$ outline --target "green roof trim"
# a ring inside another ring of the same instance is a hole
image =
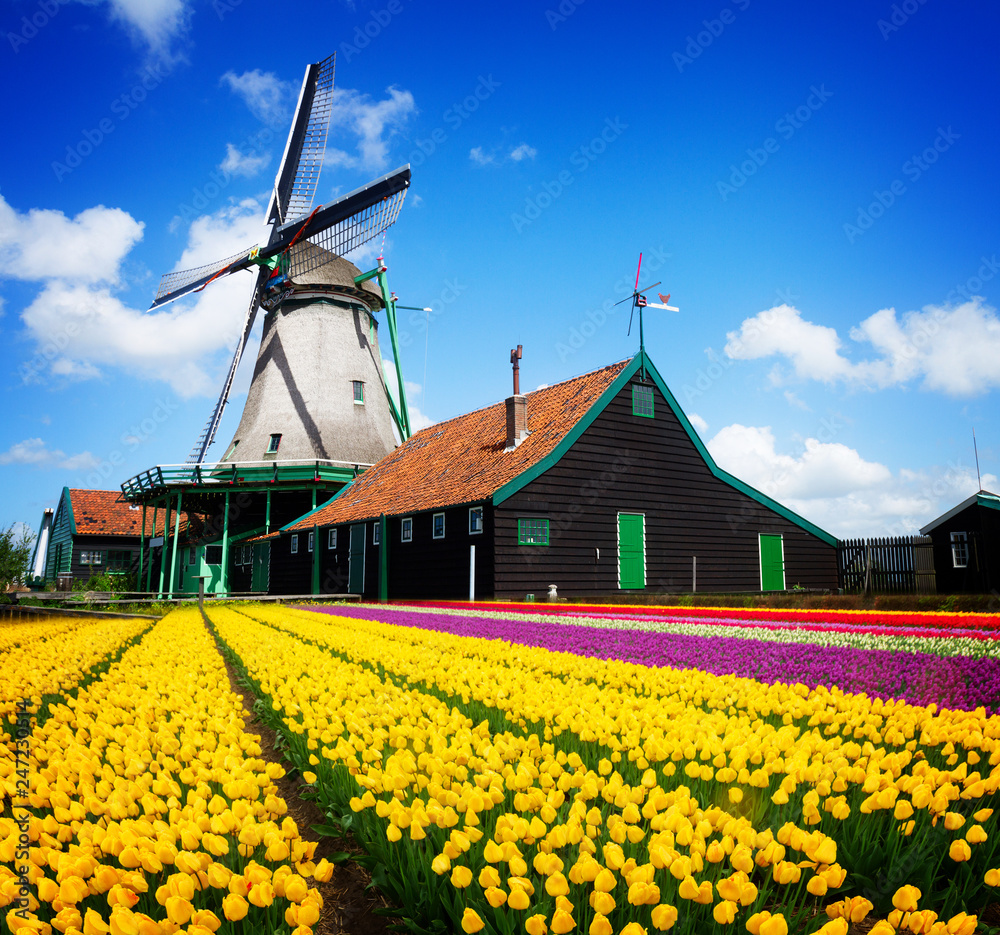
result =
[[[68,487],[64,487],[63,494],[63,498],[68,512],[70,531],[72,535],[77,535],[77,528],[73,511],[70,490]]]
[[[651,377],[679,421],[682,427],[715,477],[739,491],[830,545],[835,546],[837,542],[835,537],[766,495],[718,467],[647,354],[640,352],[626,366],[614,381],[548,456],[496,491],[493,496],[493,505],[499,505],[557,463],[627,384],[644,363],[647,375]]]
[[[990,495],[985,495],[981,493],[977,496],[977,505],[993,509],[1000,510],[1000,498]]]

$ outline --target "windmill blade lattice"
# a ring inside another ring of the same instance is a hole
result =
[[[229,267],[238,268],[245,268],[253,251],[257,249],[255,245],[225,259],[200,267],[168,273],[162,276],[151,309],[185,295],[202,288],[214,279],[225,273]]]
[[[325,60],[307,67],[292,126],[276,179],[268,212],[268,222],[275,222],[280,225],[308,214],[312,209],[324,160],[329,124],[332,112],[335,63],[335,52]]]

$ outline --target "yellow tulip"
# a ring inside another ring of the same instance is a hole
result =
[[[498,908],[506,903],[507,899],[507,895],[504,890],[494,886],[490,886],[484,890],[485,897],[492,907]]]
[[[247,901],[241,896],[235,893],[231,893],[223,898],[222,905],[224,914],[227,920],[232,921],[240,921],[247,915],[249,908]]]
[[[737,906],[735,902],[728,900],[723,900],[715,905],[713,909],[713,916],[716,922],[722,925],[726,925],[730,924],[734,921],[736,916]]]
[[[669,904],[661,904],[652,909],[652,923],[654,927],[661,931],[666,931],[674,926],[678,917],[678,910],[673,906]]]
[[[105,935],[105,933],[110,933],[110,927],[95,910],[88,908],[84,917],[83,931],[83,935]]]
[[[546,879],[545,886],[545,890],[549,895],[554,897],[568,894],[569,890],[568,882],[565,876],[560,872],[555,872]]]
[[[846,919],[840,918],[830,920],[817,930],[815,935],[847,935],[850,926]],[[895,930],[889,925],[886,933],[880,932],[877,935],[894,935]],[[873,928],[869,935],[876,930]],[[884,922],[877,924],[885,924]]]
[[[892,903],[895,908],[902,911],[915,911],[922,894],[918,887],[911,885],[905,885],[897,890],[892,898]]]
[[[608,868],[603,868],[596,876],[593,882],[593,886],[595,890],[603,892],[609,892],[615,888],[617,881],[613,873]]]
[[[971,848],[966,840],[960,838],[952,841],[949,851],[949,856],[953,861],[958,862],[968,861],[971,857]]]
[[[248,896],[248,901],[260,908],[267,908],[272,904],[274,896],[273,886],[269,881],[254,884],[250,889]]]
[[[546,916],[543,914],[536,914],[525,920],[525,929],[528,935],[547,935],[548,929],[546,922]]]
[[[772,915],[766,920],[761,923],[759,930],[759,935],[788,935],[788,927],[783,915],[781,913]]]
[[[1000,868],[988,869],[984,877],[984,881],[989,887],[1000,888]]]
[[[988,837],[987,833],[980,824],[976,824],[969,828],[965,836],[966,841],[970,844],[977,844],[985,842]]]
[[[646,929],[637,922],[628,923],[621,931],[619,935],[647,935]]]
[[[522,911],[526,909],[530,906],[530,899],[528,894],[523,890],[516,887],[512,887],[506,903],[510,908]]]
[[[458,888],[463,888],[467,887],[471,884],[473,877],[471,869],[463,865],[458,865],[453,868],[450,880],[452,885]]]
[[[607,918],[603,914],[597,913],[591,923],[588,930],[589,935],[613,935],[614,930]]]

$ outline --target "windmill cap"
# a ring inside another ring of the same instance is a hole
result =
[[[336,286],[343,287],[345,292],[360,298],[373,309],[383,308],[384,304],[380,291],[371,279],[359,284],[355,284],[355,278],[363,272],[351,262],[334,253],[307,241],[292,245],[290,252],[291,281],[296,286]],[[305,266],[309,272],[296,274],[297,267]]]

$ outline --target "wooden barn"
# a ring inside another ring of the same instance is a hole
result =
[[[269,537],[271,594],[350,592],[383,599],[490,597],[543,599],[554,584],[560,596],[595,596],[642,592],[750,591],[837,587],[836,539],[780,504],[718,468],[646,353],[636,357],[423,429],[325,503]]]
[[[35,556],[36,574],[44,575],[45,582],[51,585],[88,580],[92,574],[127,574],[138,570],[142,550],[148,568],[151,543],[155,547],[158,541],[150,536],[158,535],[162,543],[163,526],[162,519],[156,532],[148,523],[143,535],[143,512],[141,508],[124,501],[120,491],[66,488],[62,492],[43,545],[44,554]],[[185,528],[188,518],[182,517]]]
[[[932,538],[937,588],[939,593],[988,593],[1000,591],[1000,495],[981,490],[922,528],[919,532]]]

